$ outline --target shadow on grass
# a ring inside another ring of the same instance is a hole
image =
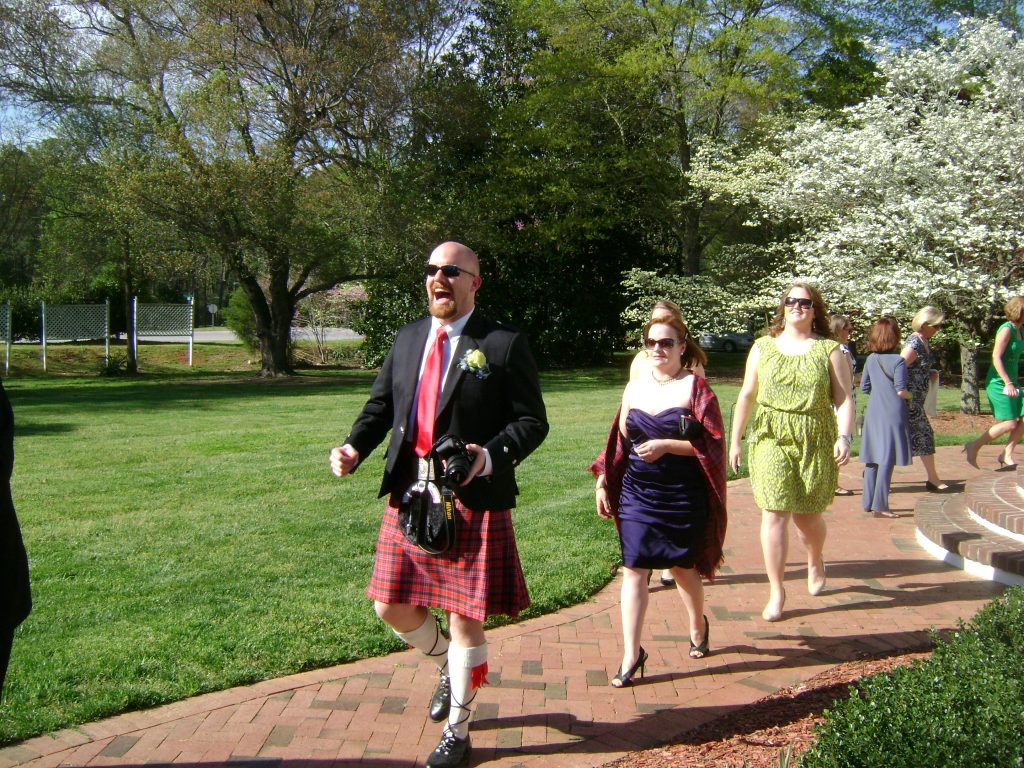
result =
[[[19,422],[16,427],[15,432],[17,438],[71,433],[77,429],[73,425],[65,423],[23,423]]]
[[[328,375],[300,375],[273,379],[234,374],[204,375],[202,379],[174,377],[103,378],[40,382],[37,378],[27,385],[20,381],[7,380],[6,385],[9,396],[16,411],[37,406],[50,406],[66,403],[70,409],[76,407],[129,409],[143,407],[148,409],[161,408],[199,407],[203,402],[272,397],[286,397],[292,394],[306,395],[324,393],[368,394],[374,376],[372,372],[349,372]],[[19,424],[19,434],[27,433]]]
[[[176,408],[185,405],[196,407],[205,401],[218,401],[252,397],[286,397],[292,394],[344,393],[350,395],[367,396],[377,371],[349,371],[321,371],[277,378],[264,378],[246,373],[202,373],[200,378],[193,375],[141,375],[137,377],[83,378],[66,379],[54,378],[9,379],[5,382],[11,399],[16,409],[67,403],[69,407],[86,404],[90,407],[144,408]],[[542,391],[547,395],[621,388],[626,373],[616,368],[546,371],[541,374]]]

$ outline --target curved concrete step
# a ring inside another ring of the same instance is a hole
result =
[[[929,495],[921,498],[915,507],[915,518],[918,542],[935,557],[980,578],[1005,584],[1024,586],[1024,544],[989,528],[970,518],[965,494],[949,495]]]
[[[968,481],[965,490],[966,503],[969,511],[976,521],[994,532],[1007,536],[1024,544],[1024,492],[1019,484],[1019,478],[1024,476],[1016,473],[1002,472],[992,472]]]

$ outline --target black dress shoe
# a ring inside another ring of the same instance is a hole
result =
[[[451,731],[446,728],[443,733],[439,744],[427,759],[425,768],[459,768],[468,764],[471,750],[471,744],[469,735],[464,739],[459,739]]]
[[[448,718],[450,707],[451,689],[449,675],[441,673],[440,677],[430,700],[429,716],[432,721],[437,722],[441,722]]]

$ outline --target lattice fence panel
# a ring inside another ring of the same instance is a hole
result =
[[[4,370],[6,374],[9,370],[11,351],[12,334],[11,315],[11,307],[9,302],[5,302],[0,308],[0,343],[2,343],[4,351]]]
[[[145,304],[139,303],[137,307],[136,333],[141,336],[191,336],[193,332],[193,304]]]
[[[45,341],[73,341],[105,338],[109,335],[107,306],[103,304],[89,305],[46,305],[45,310]]]

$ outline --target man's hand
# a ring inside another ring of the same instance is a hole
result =
[[[358,451],[348,444],[332,449],[329,459],[331,470],[337,477],[344,477],[352,472],[359,461],[359,455]]]
[[[475,444],[466,444],[466,450],[474,455],[474,459],[466,479],[460,485],[460,487],[465,487],[476,477],[484,471],[486,464],[486,455],[482,446]]]

